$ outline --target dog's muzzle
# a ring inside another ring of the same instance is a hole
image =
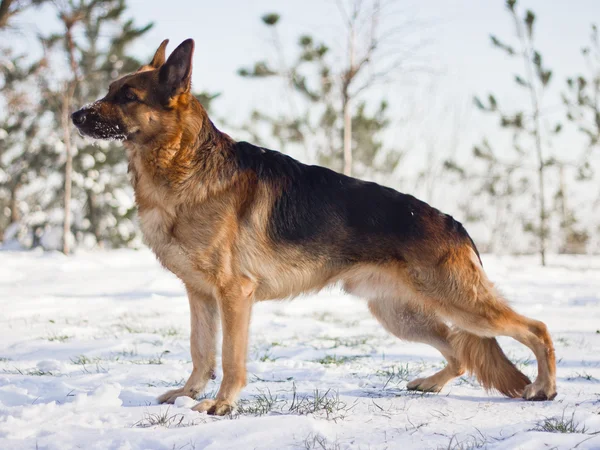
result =
[[[85,107],[71,114],[71,118],[73,123],[81,134],[96,139],[119,140],[123,140],[127,137],[121,124],[106,121],[94,108]]]

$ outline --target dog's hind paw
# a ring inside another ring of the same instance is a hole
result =
[[[536,382],[527,385],[524,390],[522,397],[526,400],[531,401],[541,401],[552,400],[556,397],[557,393],[555,388],[539,386],[541,385]]]

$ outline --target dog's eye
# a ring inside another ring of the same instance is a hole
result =
[[[137,96],[133,91],[129,90],[125,90],[121,95],[122,100],[125,102],[132,102],[137,101],[139,100]]]

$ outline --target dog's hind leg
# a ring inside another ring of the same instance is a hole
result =
[[[486,314],[478,314],[470,311],[458,310],[447,316],[463,331],[459,331],[452,336],[451,341],[460,359],[470,371],[474,373],[487,389],[494,388],[511,397],[521,396],[527,400],[553,400],[556,395],[555,355],[552,341],[545,324],[521,315],[499,301],[492,301]],[[494,337],[500,335],[512,337],[532,350],[538,363],[538,376],[533,384],[505,356]]]
[[[449,363],[442,370],[426,378],[418,378],[411,381],[407,384],[407,389],[428,392],[438,392],[451,380],[463,374],[464,370],[455,355],[454,350],[449,342],[451,331],[449,327],[432,314],[428,314],[416,307],[398,300],[384,299],[375,299],[369,301],[368,305],[371,312],[388,331],[400,339],[429,344],[438,350]]]
[[[450,339],[457,356],[469,371],[473,372],[487,389],[493,388],[511,397],[521,396],[528,400],[552,400],[556,395],[556,368],[554,347],[546,326],[542,322],[525,317],[515,312],[497,292],[485,274],[474,252],[469,247],[455,249],[434,267],[412,271],[414,283],[419,292],[428,296],[444,318],[461,330],[453,334]],[[533,384],[506,358],[494,337],[501,335],[512,337],[532,350],[538,362],[538,376]]]
[[[203,391],[209,379],[214,376],[216,361],[216,337],[218,329],[218,309],[216,301],[212,296],[200,293],[188,287],[187,291],[190,307],[191,328],[190,345],[193,367],[190,377],[182,388],[171,390],[162,395],[158,399],[159,403],[173,403],[177,397],[184,396],[195,398]]]

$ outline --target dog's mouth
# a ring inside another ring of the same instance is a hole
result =
[[[127,139],[127,133],[117,124],[107,124],[96,122],[94,123],[90,123],[83,125],[76,125],[80,135],[95,139],[106,140],[113,140],[122,141]]]
[[[102,121],[94,111],[90,111],[80,110],[72,114],[72,120],[81,135],[95,139],[108,140],[115,140],[122,141],[127,139],[128,134],[124,128],[124,127],[117,123],[111,123]]]

